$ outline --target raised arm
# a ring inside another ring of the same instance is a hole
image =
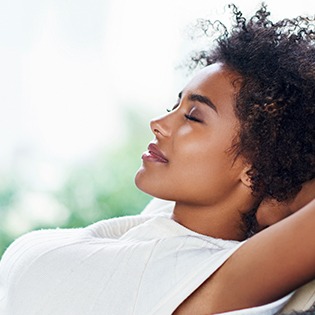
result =
[[[268,222],[269,227],[255,235],[236,251],[220,269],[213,275],[178,308],[174,314],[186,315],[193,314],[207,315],[227,311],[247,308],[262,305],[279,299],[315,277],[315,199],[315,179],[306,184],[294,200],[284,204],[271,201],[262,203],[264,213],[271,211],[279,212],[278,219],[286,218],[275,224],[275,215],[272,222]]]
[[[315,179],[312,180],[304,184],[301,190],[294,199],[289,201],[283,202],[278,202],[272,199],[269,199],[262,202],[259,207],[256,215],[258,223],[261,229],[267,227],[276,223],[295,212],[301,209],[308,203],[312,201],[315,197]]]
[[[209,281],[215,290],[212,290],[212,301],[217,304],[213,308],[222,311],[245,308],[265,304],[280,298],[311,280],[315,277],[315,179],[305,185],[295,199],[285,205],[278,203],[278,210],[283,211],[284,206],[288,209],[287,214],[293,214],[257,234],[245,243],[221,268]],[[275,202],[272,210],[277,211]]]

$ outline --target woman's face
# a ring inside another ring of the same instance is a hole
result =
[[[235,155],[229,151],[238,132],[239,125],[233,109],[235,100],[235,95],[239,89],[232,83],[239,77],[234,73],[229,71],[221,64],[213,64],[200,71],[181,92],[178,103],[171,112],[151,122],[151,128],[155,137],[142,157],[143,163],[136,175],[135,182],[139,189],[155,197],[205,206],[213,205],[223,200],[236,190],[240,182],[245,166],[241,158],[235,159]]]

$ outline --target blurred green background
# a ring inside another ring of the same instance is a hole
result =
[[[29,231],[42,228],[71,227],[82,227],[99,220],[117,216],[138,214],[152,198],[137,189],[134,183],[134,176],[141,163],[141,156],[151,138],[147,120],[141,115],[137,114],[131,110],[127,110],[125,114],[125,122],[129,131],[123,141],[114,146],[108,147],[87,162],[72,168],[67,173],[61,186],[55,190],[32,189],[17,173],[9,170],[1,174],[0,197],[0,257],[11,242],[20,235]]]

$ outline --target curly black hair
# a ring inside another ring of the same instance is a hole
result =
[[[240,130],[235,148],[236,152],[246,158],[252,167],[248,173],[251,179],[253,193],[261,199],[268,197],[274,198],[279,201],[289,200],[294,197],[301,188],[303,183],[313,178],[315,173],[315,157],[314,150],[315,136],[314,132],[315,112],[315,18],[301,16],[291,19],[284,19],[277,22],[271,21],[267,6],[263,3],[258,11],[247,20],[235,5],[230,5],[234,21],[230,33],[222,23],[205,20],[200,24],[206,34],[211,27],[221,29],[221,34],[216,40],[216,47],[210,50],[200,51],[192,56],[193,63],[205,66],[218,62],[222,63],[231,70],[240,74],[242,81],[236,101],[235,112],[240,122]]]

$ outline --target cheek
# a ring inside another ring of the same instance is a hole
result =
[[[182,153],[174,165],[174,177],[178,182],[177,184],[181,186],[184,185],[192,190],[197,189],[199,190],[204,188],[209,190],[209,187],[217,186],[228,185],[227,181],[233,182],[232,178],[237,176],[233,167],[233,159],[226,151],[226,146],[222,145],[222,143],[212,143],[212,146],[203,146],[196,144],[191,144],[188,152],[180,152]]]
[[[239,175],[241,166],[237,163],[234,163],[235,159],[230,150],[234,133],[231,129],[227,133],[227,129],[219,128],[204,136],[201,141],[195,141],[192,139],[186,142],[185,146],[179,147],[176,148],[176,152],[181,152],[177,158],[180,159],[180,163],[176,163],[178,169],[181,167],[186,170],[184,176],[189,178],[200,183],[200,185],[210,183],[219,185],[220,183],[229,184],[225,182],[231,181],[231,185],[237,180]]]
[[[213,137],[207,137],[204,141],[198,142],[192,140],[188,142],[189,144],[182,148],[178,148],[177,152],[181,152],[180,153],[178,158],[182,160],[179,164],[186,165],[187,168],[192,170],[193,172],[197,172],[201,175],[205,172],[212,172],[219,168],[220,170],[232,167],[233,161],[233,157],[227,152],[231,145],[231,142],[224,139],[220,139]]]

